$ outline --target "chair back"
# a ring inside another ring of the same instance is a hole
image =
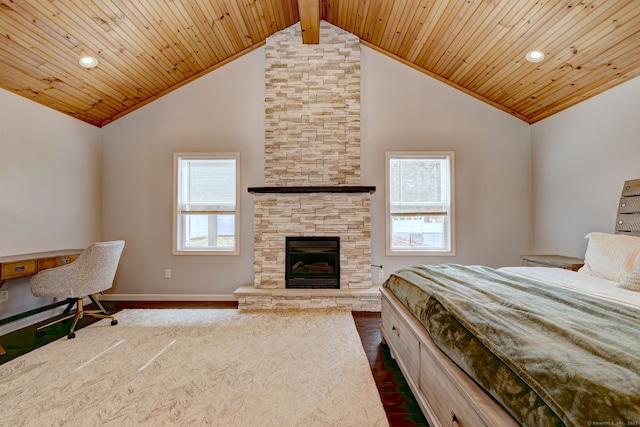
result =
[[[77,298],[99,293],[107,289],[111,288],[125,243],[123,240],[94,243],[87,247],[74,262],[63,266],[41,271],[31,278],[31,291],[36,296],[49,296],[56,297]]]
[[[76,261],[80,276],[85,276],[86,286],[85,290],[94,290],[85,294],[86,295],[101,292],[112,287],[119,262],[125,243],[122,239],[117,241],[103,242],[93,243],[82,252]]]

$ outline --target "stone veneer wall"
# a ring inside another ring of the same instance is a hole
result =
[[[266,92],[265,181],[267,186],[358,185],[360,180],[360,51],[359,38],[326,22],[321,20],[320,45],[303,45],[300,26],[296,24],[267,38],[266,43]]]
[[[266,38],[266,86],[265,181],[267,186],[325,186],[360,185],[360,46],[358,37],[322,21],[320,31],[320,43],[316,45],[303,45],[299,23]],[[255,276],[254,287],[271,289],[285,287],[285,236],[340,236],[340,289],[371,288],[370,261],[370,193],[310,193],[306,194],[256,194],[254,198],[255,210]]]

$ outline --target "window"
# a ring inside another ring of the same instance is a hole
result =
[[[202,154],[174,153],[174,254],[230,254],[235,255],[239,253],[239,230],[238,194],[239,182],[238,174],[239,164],[239,153]]]
[[[453,212],[454,186],[454,152],[386,152],[387,240],[387,255],[454,255],[454,217]]]

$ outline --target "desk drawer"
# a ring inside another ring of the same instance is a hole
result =
[[[64,265],[70,264],[77,259],[79,255],[75,254],[76,255],[61,256],[46,258],[41,258],[37,260],[37,270],[39,271],[50,268],[57,267]]]
[[[420,345],[418,339],[407,324],[394,309],[388,301],[382,298],[382,326],[389,345],[396,355],[398,360],[403,366],[407,370],[406,375],[410,376],[415,381],[417,380],[420,366]]]
[[[36,264],[35,260],[30,260],[26,261],[22,261],[7,263],[2,263],[1,276],[2,280],[11,278],[25,276],[33,274],[36,272]]]

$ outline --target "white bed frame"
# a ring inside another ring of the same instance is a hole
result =
[[[389,347],[403,374],[431,427],[448,426],[517,426],[518,424],[492,397],[483,390],[437,347],[422,324],[405,308],[389,290],[382,288],[382,323],[381,330],[383,339]]]
[[[517,426],[516,421],[488,394],[482,389],[436,346],[421,323],[386,288],[382,288],[382,323],[381,330],[383,339],[388,345],[431,427],[450,426]],[[615,232],[640,236],[640,179],[625,181],[619,204]]]

